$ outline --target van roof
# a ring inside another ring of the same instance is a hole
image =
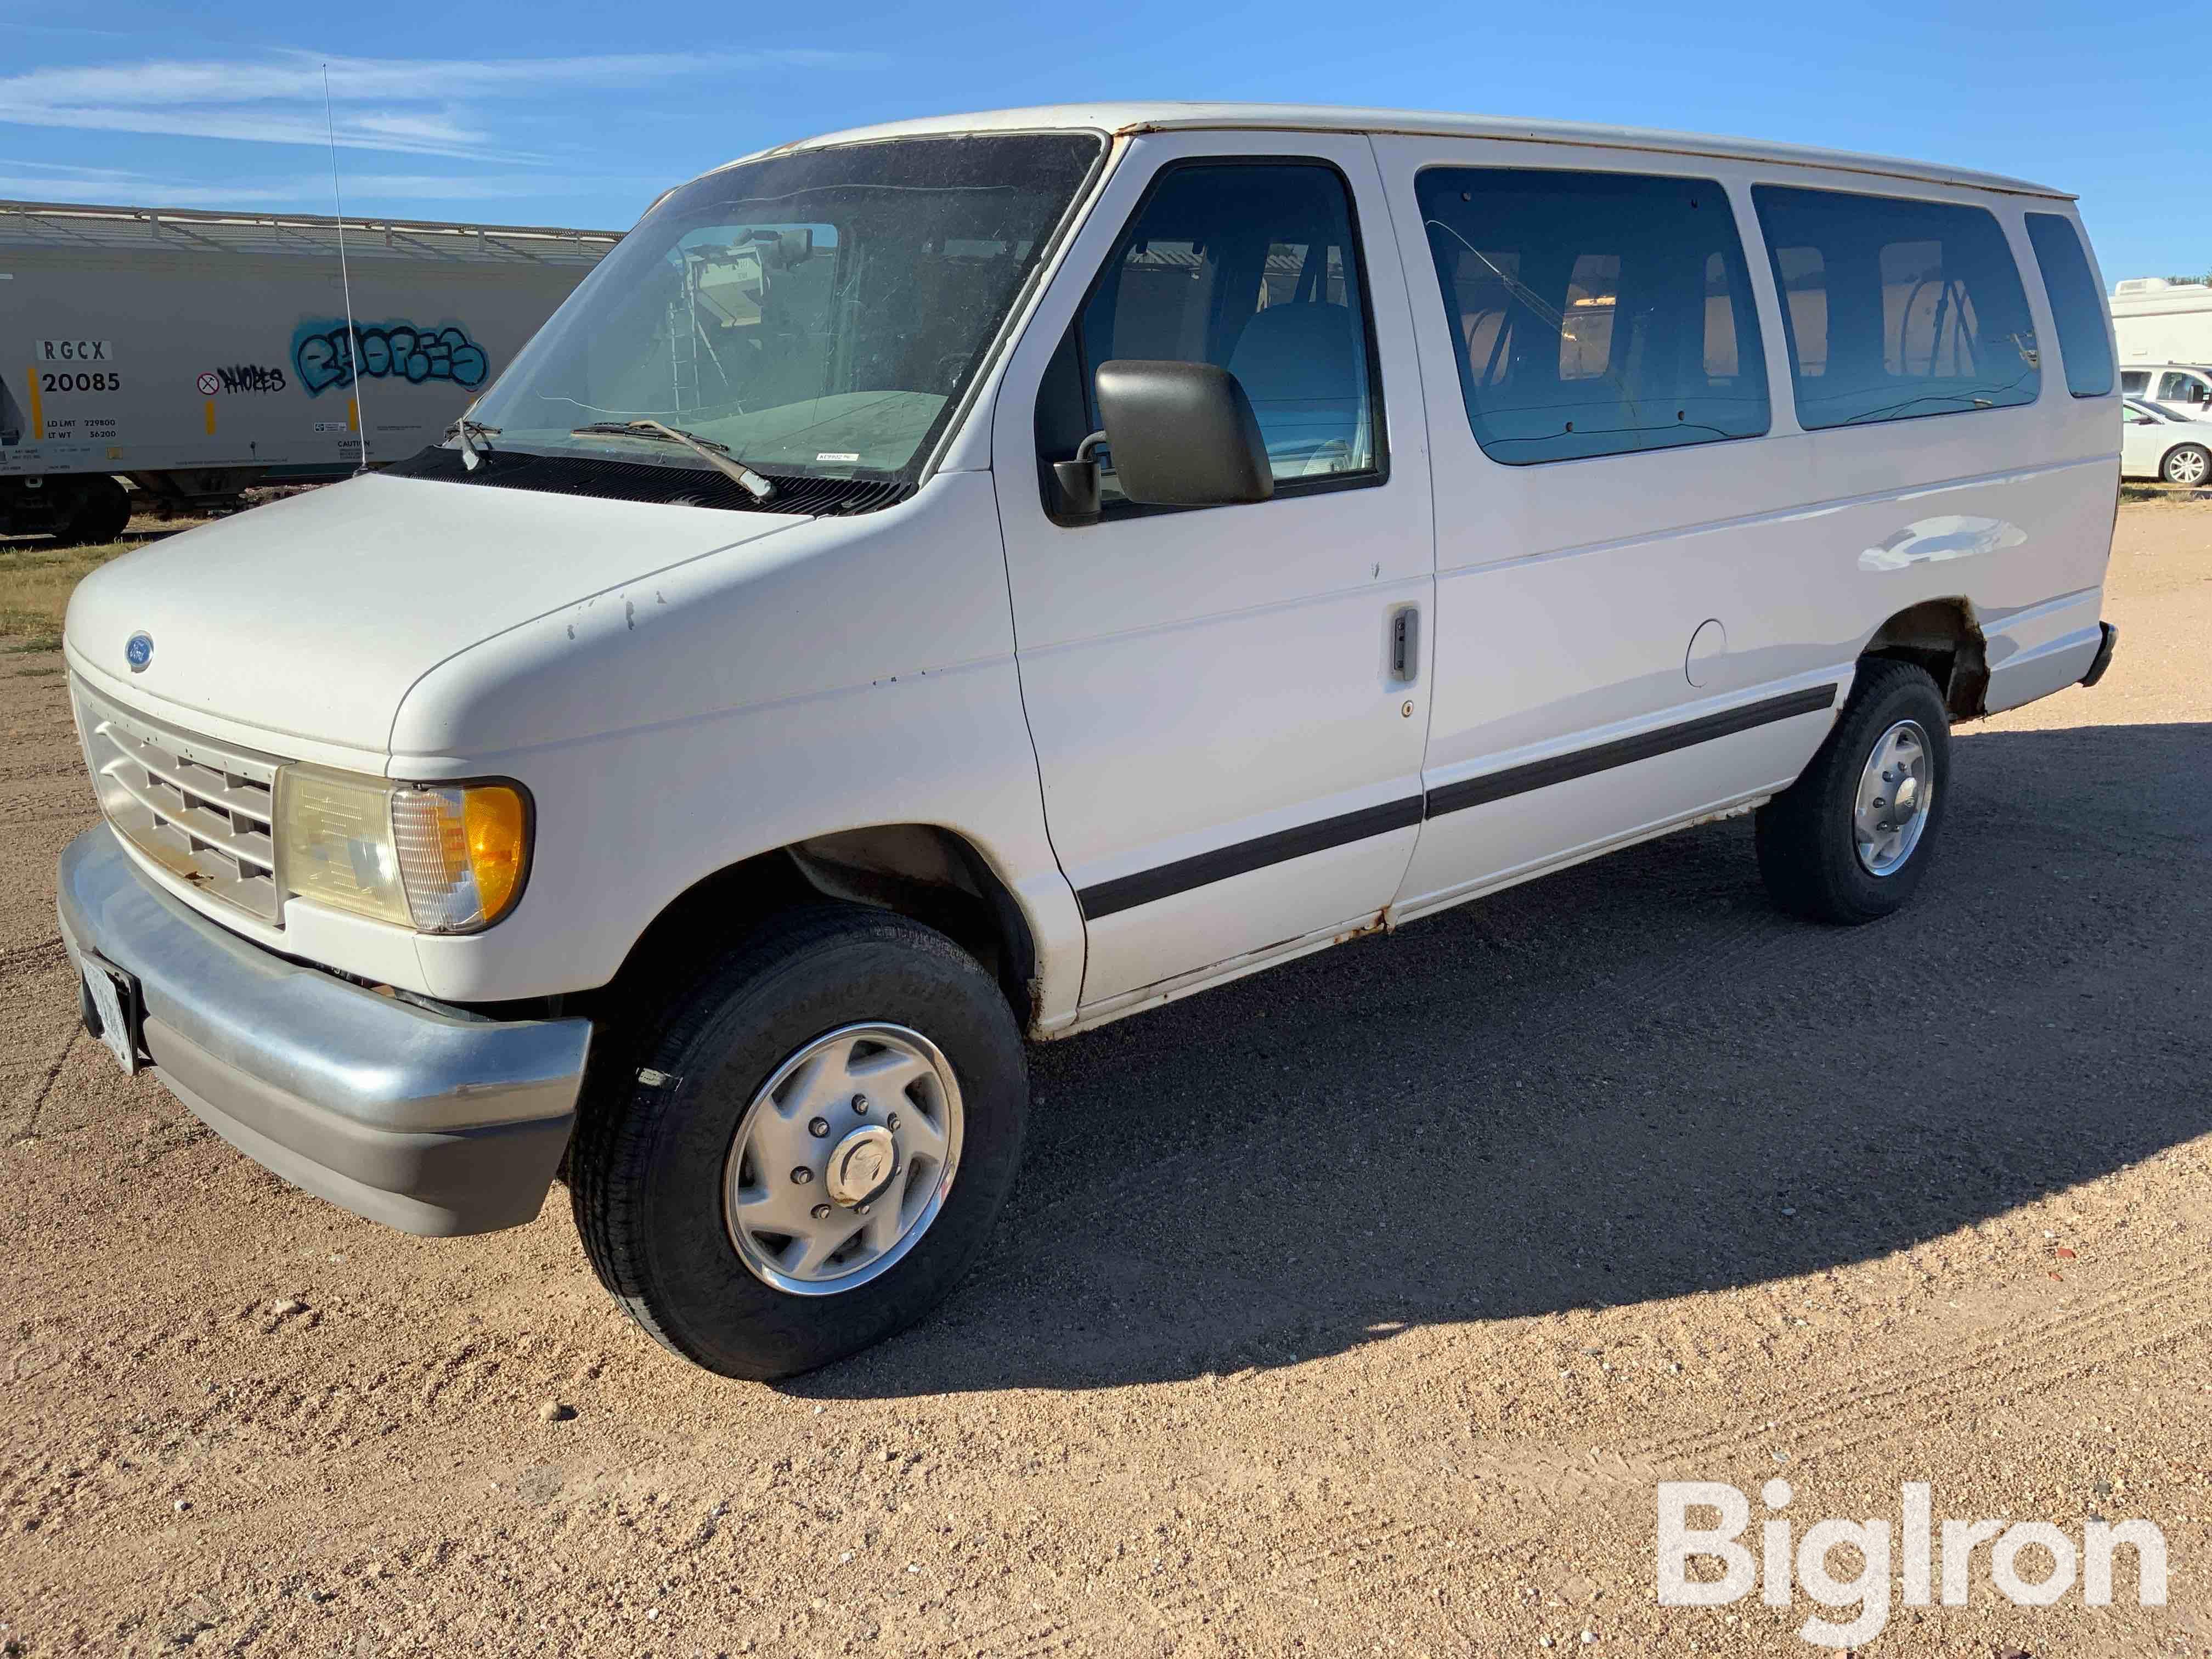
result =
[[[1218,129],[1415,134],[1640,150],[1661,154],[1784,163],[2064,200],[2075,199],[2069,192],[2010,177],[1907,160],[1753,140],[1621,126],[1442,112],[1285,104],[1146,101],[1058,105],[923,118],[829,133],[757,153],[769,154],[900,137],[1013,130],[1081,129],[1116,134]]]

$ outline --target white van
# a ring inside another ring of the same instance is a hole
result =
[[[2190,364],[2129,364],[2119,373],[2124,395],[2154,404],[2164,412],[2179,418],[2196,420],[2212,419],[2212,368]]]
[[[2069,197],[2032,184],[1926,165],[1668,133],[1337,109],[1158,104],[1025,110],[875,127],[760,153],[664,195],[441,445],[389,469],[134,552],[79,587],[66,626],[76,712],[106,820],[63,854],[59,905],[90,1028],[270,1170],[363,1215],[428,1234],[526,1222],[562,1167],[592,1263],[641,1325],[678,1353],[732,1376],[785,1375],[842,1356],[917,1317],[975,1259],[1015,1177],[1027,1102],[1024,1042],[1073,1033],[1688,824],[1756,809],[1760,870],[1781,905],[1832,924],[1882,917],[1923,879],[1949,798],[1949,725],[2098,679],[2113,648],[2099,607],[2116,505],[2119,399],[2100,285]]]

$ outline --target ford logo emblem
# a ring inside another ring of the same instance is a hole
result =
[[[142,631],[131,635],[126,644],[125,653],[126,662],[133,672],[143,672],[149,664],[153,652],[153,641],[149,634]]]

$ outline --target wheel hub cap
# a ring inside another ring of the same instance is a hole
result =
[[[1933,803],[1935,779],[1926,731],[1915,720],[1902,720],[1893,725],[1875,744],[1863,769],[1854,807],[1854,837],[1859,862],[1869,873],[1879,878],[1893,874],[1910,860],[1923,833]]]
[[[1895,795],[1891,803],[1892,817],[1900,822],[1913,817],[1917,811],[1918,779],[1908,775],[1897,784]]]
[[[872,1125],[854,1131],[842,1140],[830,1157],[827,1188],[830,1199],[841,1205],[855,1207],[876,1197],[890,1182],[896,1171],[897,1154],[892,1133],[880,1125]]]
[[[957,1079],[942,1052],[919,1031],[884,1023],[841,1027],[798,1049],[773,1072],[741,1116],[725,1162],[724,1218],[730,1242],[749,1272],[775,1288],[796,1295],[827,1295],[852,1289],[887,1271],[918,1243],[939,1215],[952,1186],[965,1119]]]

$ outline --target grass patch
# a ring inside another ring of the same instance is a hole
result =
[[[2133,503],[2145,502],[2182,503],[2199,502],[2208,499],[2207,492],[2197,489],[2148,483],[2124,483],[2120,489],[2120,498],[2124,502]]]
[[[138,539],[83,547],[64,548],[51,543],[17,543],[0,544],[0,635],[28,636],[6,647],[10,653],[58,649],[69,596],[79,581],[103,564],[144,544]]]

